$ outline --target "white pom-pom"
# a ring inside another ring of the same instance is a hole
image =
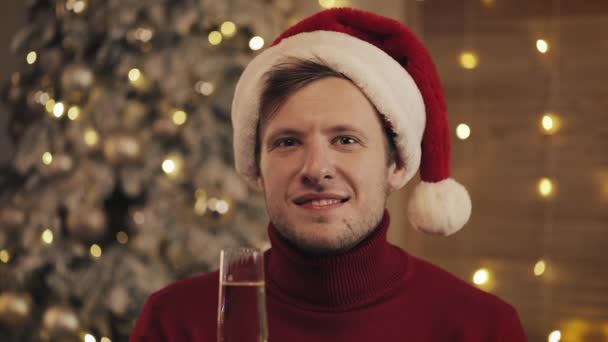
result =
[[[468,192],[461,184],[450,178],[449,178],[436,183],[422,182],[416,186],[408,205],[408,217],[410,222],[416,229],[425,233],[448,236],[460,230],[466,224],[470,217],[471,213],[471,201]]]

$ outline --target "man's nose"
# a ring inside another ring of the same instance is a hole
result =
[[[305,153],[303,163],[301,170],[301,180],[306,185],[317,186],[321,185],[321,186],[329,180],[333,179],[335,170],[332,155],[329,146],[320,142],[314,142],[309,144],[305,150]]]

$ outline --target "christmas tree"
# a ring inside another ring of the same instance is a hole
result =
[[[261,197],[246,186],[233,169],[230,109],[234,85],[245,65],[263,46],[265,41],[279,33],[290,6],[288,1],[140,0],[27,0],[28,25],[15,35],[11,50],[23,58],[23,66],[8,79],[3,90],[3,101],[11,110],[9,134],[16,148],[11,162],[0,169],[0,341],[125,341],[147,295],[174,280],[216,268],[220,248],[238,245],[265,246],[266,215]]]

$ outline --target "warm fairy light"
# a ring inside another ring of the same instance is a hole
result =
[[[71,11],[75,13],[79,13],[83,12],[86,8],[86,2],[82,0],[67,0],[66,4],[66,8]]]
[[[136,224],[141,225],[145,222],[145,214],[138,210],[139,211],[135,211],[133,215],[133,220]]]
[[[210,82],[206,82],[200,81],[196,83],[195,87],[196,91],[206,96],[208,96],[212,94],[214,90],[214,85]]]
[[[546,265],[545,261],[541,259],[535,264],[534,269],[534,273],[536,276],[540,276],[544,273],[546,269]]]
[[[336,5],[336,1],[334,0],[318,0],[319,4],[321,7],[326,9],[334,7]]]
[[[40,104],[45,105],[50,99],[50,95],[46,92],[45,92],[40,91],[36,92],[36,99]]]
[[[487,7],[493,7],[495,4],[495,0],[481,0],[482,4],[486,6]]]
[[[177,125],[181,125],[185,123],[187,119],[187,114],[182,110],[177,110],[173,112],[172,118],[173,122]]]
[[[126,244],[128,241],[128,237],[127,233],[123,231],[119,231],[116,235],[116,238],[118,242],[122,244]]]
[[[561,332],[558,330],[553,330],[548,336],[548,342],[557,342],[561,341]]]
[[[262,37],[258,36],[254,36],[254,37],[250,39],[249,44],[250,49],[255,51],[261,49],[264,45],[264,40]]]
[[[468,125],[464,124],[459,124],[456,129],[456,134],[458,138],[462,140],[466,140],[470,136],[471,132],[470,128]]]
[[[100,342],[111,342],[111,339],[107,337],[102,337],[100,340]]]
[[[7,264],[10,260],[10,254],[7,250],[3,249],[1,250],[0,251],[0,262]]]
[[[87,128],[84,133],[84,140],[85,144],[91,147],[95,146],[99,143],[99,138],[98,134],[95,130],[91,128]]]
[[[49,230],[48,228],[44,230],[41,236],[42,241],[47,244],[52,244],[54,238],[53,233],[50,229]]]
[[[44,152],[42,156],[42,160],[43,164],[48,165],[50,165],[52,163],[53,159],[53,157],[51,153],[49,152]]]
[[[137,82],[141,77],[141,72],[138,68],[134,68],[130,70],[128,74],[128,77],[131,82]]]
[[[538,190],[541,196],[546,197],[550,196],[553,192],[554,186],[553,187],[553,182],[548,178],[544,177],[543,179],[542,177],[538,184]]]
[[[53,99],[49,99],[45,104],[45,108],[48,113],[53,114],[53,110],[55,105],[55,100]]]
[[[92,335],[87,333],[87,334],[84,335],[83,341],[86,342],[96,342],[96,338]]]
[[[165,159],[162,164],[162,168],[165,173],[169,174],[174,172],[176,167],[175,168],[175,163],[174,161],[170,159]]]
[[[93,257],[97,258],[101,257],[102,253],[102,250],[100,246],[96,244],[92,244],[90,248],[90,253]]]
[[[200,216],[204,215],[207,209],[207,203],[206,198],[197,198],[195,202],[194,208],[194,212],[198,215]]]
[[[165,159],[162,164],[162,169],[168,176],[173,177],[177,176],[180,173],[183,162],[181,157],[180,156],[176,154],[172,154]]]
[[[545,53],[549,50],[549,45],[547,41],[543,39],[538,39],[536,42],[536,47],[539,52],[544,54]]]
[[[30,65],[35,63],[37,59],[37,53],[35,51],[31,51],[27,54],[26,59],[27,63],[30,64]]]
[[[134,34],[135,38],[145,43],[151,40],[154,34],[154,33],[151,29],[147,28],[140,27],[135,30]]]
[[[67,114],[68,118],[71,120],[76,120],[80,115],[80,108],[77,106],[72,106],[68,109]]]
[[[211,45],[219,45],[222,41],[222,37],[221,32],[213,30],[215,31],[211,31],[208,36],[208,40]]]
[[[561,123],[558,117],[552,113],[546,113],[543,116],[541,120],[541,126],[543,130],[544,133],[549,135],[552,134],[556,133],[560,127]]]
[[[62,102],[58,102],[54,104],[53,109],[53,115],[57,118],[63,117],[65,108]]]
[[[217,203],[218,203],[218,199],[211,197],[207,202],[207,206],[210,210],[215,211],[216,211]]]
[[[221,33],[226,37],[229,38],[233,37],[236,33],[236,26],[233,22],[229,21],[225,21],[225,22],[221,24],[220,29]]]
[[[466,69],[473,69],[477,67],[478,63],[478,59],[477,55],[472,52],[465,52],[461,53],[460,58],[459,58],[461,66]]]
[[[486,284],[489,280],[490,275],[488,270],[484,268],[481,268],[474,273],[473,278],[473,282],[477,285],[482,285]]]
[[[229,206],[228,202],[224,200],[220,200],[216,203],[215,208],[215,210],[220,214],[225,214],[228,212]]]

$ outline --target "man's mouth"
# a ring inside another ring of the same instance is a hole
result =
[[[315,210],[324,209],[329,209],[338,207],[345,203],[349,200],[349,197],[333,196],[326,197],[317,195],[310,195],[308,196],[304,196],[297,198],[292,202],[299,206],[308,209],[317,209]]]

